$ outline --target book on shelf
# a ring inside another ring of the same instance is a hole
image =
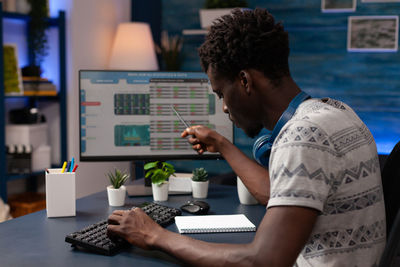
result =
[[[3,68],[4,76],[4,93],[7,95],[23,95],[23,89],[21,75],[21,71],[18,64],[17,49],[16,44],[6,44],[3,46],[3,50],[4,70]]]
[[[24,76],[23,81],[24,95],[29,96],[35,96],[33,95],[42,96],[53,96],[57,95],[57,90],[55,84],[54,84],[50,81],[44,78],[32,78],[32,79],[25,77]]]

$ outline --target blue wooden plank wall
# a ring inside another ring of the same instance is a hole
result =
[[[400,3],[363,3],[358,0],[356,12],[336,13],[321,13],[321,0],[248,0],[250,8],[260,7],[267,8],[275,17],[278,21],[282,21],[289,33],[291,49],[290,63],[292,75],[301,88],[315,97],[329,96],[349,104],[365,122],[374,136],[380,154],[388,154],[400,138],[400,52],[379,53],[347,52],[347,30],[348,16],[383,15],[400,15]],[[162,0],[162,29],[167,31],[171,34],[181,34],[183,29],[200,29],[198,10],[203,6],[204,0]],[[205,37],[201,36],[184,36],[184,60],[182,70],[201,71],[197,54],[197,48]],[[189,170],[198,166],[205,166],[213,172],[228,172],[231,168],[222,160],[216,163],[204,161],[200,162],[195,161],[190,163],[182,161],[174,162],[178,169]],[[248,139],[240,129],[235,129],[235,142],[246,154],[250,154],[252,144],[254,140]]]

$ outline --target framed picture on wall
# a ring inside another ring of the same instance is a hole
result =
[[[399,16],[350,16],[348,19],[347,50],[353,52],[394,52],[398,50],[398,36]]]
[[[321,0],[321,8],[322,12],[326,13],[333,12],[331,13],[346,12],[354,12],[356,9],[356,0]]]

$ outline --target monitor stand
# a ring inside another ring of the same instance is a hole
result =
[[[129,197],[140,196],[151,196],[152,194],[152,187],[146,186],[143,184],[138,184],[134,183],[136,184],[131,184],[125,185],[127,192],[127,193]],[[167,193],[170,195],[188,195],[193,193],[190,191],[171,191],[171,190]],[[143,179],[138,179],[141,180],[145,180]]]
[[[152,194],[152,187],[146,186],[143,184],[130,184],[125,186],[127,191],[128,196],[151,196]]]
[[[139,196],[152,196],[152,187],[150,179],[144,179],[144,169],[143,167],[145,163],[144,161],[132,161],[131,164],[131,173],[134,173],[134,180],[132,183],[125,185],[127,191],[128,197]],[[174,180],[171,176],[170,180],[169,195],[185,195],[192,194],[191,184],[184,183],[178,182],[180,180]],[[191,174],[185,174],[175,173],[175,177],[187,178],[191,176]]]

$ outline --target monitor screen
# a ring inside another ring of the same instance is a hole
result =
[[[233,142],[233,125],[229,118],[222,110],[222,100],[218,99],[212,91],[207,75],[201,72],[173,72],[81,70],[79,74],[80,105],[80,160],[85,161],[167,159],[186,159],[219,158],[220,154],[207,152],[199,156],[192,148],[185,138],[180,137],[181,132],[186,128],[175,114],[171,106],[175,108],[184,120],[190,125],[205,125],[215,130],[229,140]]]

